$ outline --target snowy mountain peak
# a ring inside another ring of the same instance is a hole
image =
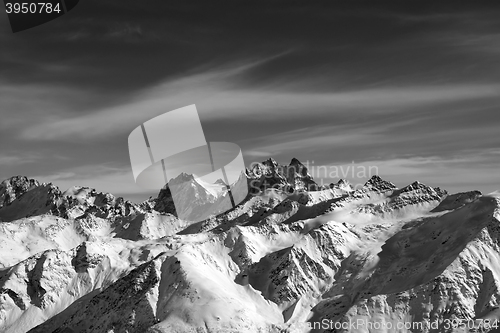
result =
[[[273,158],[271,157],[268,159],[261,163],[264,165],[267,166],[277,167],[278,165],[277,161]]]
[[[349,181],[345,179],[340,179],[337,183],[337,185],[342,186],[346,186],[351,185]]]
[[[183,172],[174,178],[170,179],[169,183],[172,184],[179,184],[185,182],[189,182],[194,180],[194,176],[192,174],[188,174],[188,173]]]
[[[289,165],[292,166],[304,166],[298,159],[294,157],[294,159],[293,157]]]
[[[25,193],[34,188],[40,186],[40,184],[37,180],[29,178],[25,176],[15,176],[10,178],[3,181],[0,185],[0,207],[6,206],[21,196]]]
[[[271,158],[263,162],[254,164],[252,168],[246,170],[246,175],[249,180],[250,190],[253,191],[258,190],[263,191],[271,188],[288,191],[302,190],[315,191],[319,190],[319,187],[309,173],[306,167],[301,162],[296,159],[292,159],[291,165],[281,165]]]
[[[337,188],[341,190],[351,192],[349,191],[354,191],[354,189],[350,182],[344,179],[340,179],[336,184],[330,184],[330,188]]]
[[[408,192],[421,189],[426,190],[434,190],[433,188],[422,183],[418,181],[414,181],[414,182],[406,186],[401,189],[402,192]]]
[[[366,182],[364,186],[370,188],[376,189],[380,191],[387,191],[396,189],[396,186],[392,183],[388,181],[383,180],[380,176],[376,175],[374,175]]]
[[[423,197],[421,196],[425,195],[431,196],[437,198],[441,198],[447,195],[449,193],[445,190],[443,190],[438,187],[434,188],[430,186],[424,184],[418,181],[416,181],[412,183],[411,184],[404,187],[399,190],[399,193],[415,193],[412,195]]]

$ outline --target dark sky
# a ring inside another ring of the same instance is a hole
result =
[[[494,2],[354,1],[152,1],[128,1],[82,0],[78,6],[63,17],[41,26],[15,34],[11,32],[6,15],[0,15],[0,179],[21,174],[59,185],[63,190],[73,185],[88,186],[138,200],[157,193],[144,192],[133,182],[127,144],[128,134],[141,123],[165,112],[196,103],[207,140],[236,142],[241,147],[247,164],[273,157],[279,162],[288,163],[293,156],[310,166],[312,174],[329,182],[343,175],[356,184],[363,183],[373,170],[401,187],[416,180],[454,192],[477,189],[487,193],[500,188],[500,138],[500,6]]]

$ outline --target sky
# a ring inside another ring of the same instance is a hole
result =
[[[132,130],[146,121],[163,113],[192,104],[196,105],[207,141],[236,143],[241,147],[246,165],[271,158],[286,165],[294,156],[308,166],[318,181],[328,183],[345,177],[355,185],[364,183],[374,172],[401,187],[416,180],[454,192],[478,189],[484,193],[500,189],[500,112],[500,5],[494,2],[356,1],[171,1],[83,0],[69,13],[44,25],[12,34],[6,14],[0,14],[0,179],[24,175],[57,185],[63,190],[74,185],[91,187],[136,201],[157,195],[158,191],[142,189],[135,184],[131,169],[127,139]]]

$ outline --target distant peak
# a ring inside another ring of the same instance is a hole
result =
[[[25,193],[32,189],[40,186],[40,184],[37,180],[33,179],[29,179],[28,177],[18,175],[7,179],[0,183],[0,208],[12,202],[17,198],[21,196]]]
[[[422,183],[417,180],[406,186],[401,189],[416,189],[420,188],[427,187],[426,185]]]
[[[277,161],[273,158],[272,157],[266,160],[261,164],[263,164],[267,166],[271,165],[276,166],[278,165]]]
[[[364,186],[366,187],[370,187],[375,188],[379,190],[391,190],[396,188],[396,186],[392,183],[384,180],[379,176],[378,175],[374,175],[366,182]]]
[[[174,178],[171,178],[168,182],[163,188],[164,190],[169,185],[177,185],[182,183],[194,181],[194,177],[192,174],[188,174],[184,172],[182,172]]]
[[[291,167],[293,165],[298,165],[303,166],[303,165],[298,159],[294,157],[294,159],[293,157],[290,163]]]
[[[331,183],[329,187],[332,188],[336,188],[342,190],[352,191],[354,190],[350,182],[344,179],[340,179],[336,184],[332,183]]]
[[[364,184],[367,185],[375,185],[379,183],[384,182],[384,181],[380,176],[376,175],[374,175]]]
[[[31,179],[26,176],[17,175],[9,178],[3,181],[2,184],[6,184],[9,183],[12,185],[17,185],[28,184],[37,186],[40,184],[37,180],[33,179]]]
[[[448,191],[439,187],[434,187],[434,191],[439,194],[437,195],[443,196],[448,195]],[[479,195],[480,196],[483,194],[479,191],[471,191],[471,193],[474,193]]]
[[[337,183],[337,185],[350,185],[350,182],[344,179],[340,179]]]
[[[344,188],[352,188],[352,187],[351,183],[347,180],[343,179],[341,179],[336,183],[337,187]]]
[[[414,181],[414,182],[409,185],[408,185],[401,189],[402,192],[407,192],[409,191],[420,190],[418,189],[430,191],[431,190],[435,191],[436,190],[431,187],[426,185],[418,181]]]

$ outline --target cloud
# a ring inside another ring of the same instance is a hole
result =
[[[18,84],[2,81],[0,80],[0,94],[2,97],[0,100],[0,116],[2,120],[0,123],[0,129],[4,130],[15,129],[32,126],[38,122],[45,123],[49,123],[63,117],[71,116],[71,105],[76,101],[80,101],[83,94],[70,88],[59,85]]]
[[[108,37],[113,38],[123,38],[131,36],[137,37],[141,37],[143,34],[143,30],[141,27],[141,25],[137,24],[126,23],[124,24],[116,25],[110,29],[109,33],[107,35]]]
[[[272,90],[272,87],[259,89],[232,88],[236,77],[258,65],[250,64],[233,68],[212,70],[168,81],[135,93],[120,104],[99,109],[88,110],[81,115],[66,114],[62,117],[59,112],[48,112],[42,117],[37,117],[37,122],[32,122],[21,131],[20,138],[27,140],[58,140],[62,139],[77,140],[98,140],[122,133],[128,133],[139,124],[151,118],[177,108],[196,103],[201,116],[205,120],[241,119],[258,118],[268,122],[283,119],[320,118],[332,113],[349,114],[354,110],[368,114],[386,114],[406,112],[410,107],[420,107],[499,96],[500,85],[488,84],[445,84],[441,85],[368,88],[349,91],[336,91],[316,93],[307,92],[303,93]]]
[[[252,158],[259,158],[272,157],[273,155],[273,153],[271,152],[255,150],[245,150],[244,153],[244,155]]]
[[[21,154],[19,155],[6,155],[0,156],[0,166],[14,166],[24,164],[32,163],[40,159],[41,157],[42,156],[29,155]]]
[[[10,103],[18,109],[30,109],[30,113],[35,115],[35,120],[20,131],[20,138],[30,140],[50,140],[69,139],[77,140],[81,139],[94,140],[105,138],[121,133],[127,133],[140,124],[151,118],[177,108],[192,104],[196,101],[202,100],[224,88],[224,81],[228,76],[232,76],[251,67],[261,64],[263,60],[247,63],[232,67],[192,75],[171,80],[158,85],[141,90],[132,95],[122,99],[121,103],[108,107],[97,109],[85,110],[84,115],[73,115],[67,112],[63,117],[59,111],[64,108],[66,99],[59,100],[56,96],[67,96],[66,88],[49,87],[45,90],[41,87],[32,87],[30,91],[24,87],[3,87],[15,93]],[[38,96],[45,91],[48,96],[55,96],[50,99],[51,103],[44,107],[45,103],[37,103],[45,98]],[[43,110],[34,111],[42,106]],[[43,113],[43,117],[34,113]],[[71,95],[78,95],[73,90]],[[31,97],[26,101],[26,95]],[[57,105],[58,100],[62,105]],[[48,110],[52,107],[52,111]]]
[[[323,154],[329,151],[346,147],[352,148],[357,145],[363,145],[367,142],[376,143],[382,143],[390,139],[365,128],[361,128],[357,131],[349,131],[344,128],[335,126],[327,127],[322,126],[315,128],[306,128],[279,133],[274,134],[263,137],[258,137],[245,143],[245,145],[251,145],[250,152],[259,152],[259,154],[249,153],[251,157],[271,156],[276,157],[282,155],[298,154],[306,150],[311,156],[313,151],[319,152]],[[252,141],[258,146],[252,146]]]

